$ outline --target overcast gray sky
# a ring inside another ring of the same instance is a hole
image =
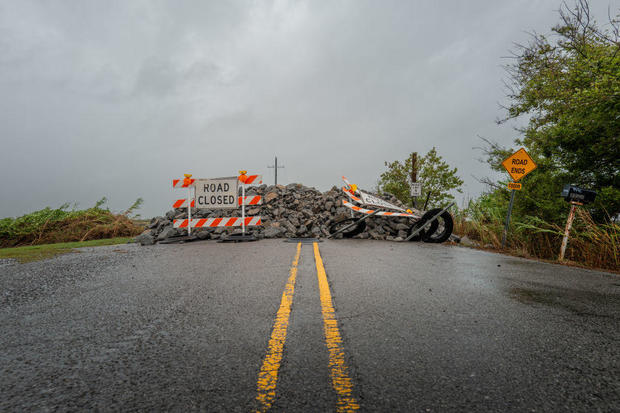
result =
[[[276,154],[285,168],[279,171],[280,183],[300,182],[324,190],[339,183],[343,174],[362,187],[373,187],[386,161],[405,158],[412,150],[424,155],[433,145],[465,181],[464,196],[475,197],[484,189],[472,176],[494,176],[486,166],[478,162],[479,134],[509,146],[517,136],[514,123],[498,127],[494,121],[503,114],[497,103],[505,101],[501,80],[505,76],[501,66],[514,42],[527,42],[528,30],[547,34],[558,21],[559,0],[461,1],[142,1],[0,1],[0,217],[17,216],[44,207],[76,202],[85,208],[106,195],[113,210],[125,209],[138,197],[144,197],[143,217],[159,215],[170,209],[172,201],[186,192],[171,189],[171,180],[189,172],[201,178],[235,175],[239,169],[263,174],[268,182],[273,183],[273,158]],[[591,0],[592,11],[598,21],[606,22],[608,5],[617,12],[620,0]]]

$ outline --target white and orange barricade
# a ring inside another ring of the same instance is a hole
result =
[[[204,218],[188,219],[174,220],[174,228],[187,228],[191,227],[196,228],[219,227],[235,227],[244,225],[247,226],[257,226],[262,224],[261,217],[247,217],[244,219],[236,217],[230,217],[226,218]]]
[[[245,195],[245,187],[252,185],[261,185],[263,182],[262,175],[245,175],[240,173],[245,171],[240,171],[239,182],[243,183],[242,184],[242,195],[238,199],[239,205],[241,206],[262,205],[262,197],[258,195]]]
[[[177,179],[173,180],[173,188],[187,188],[194,184],[195,180],[191,178],[193,174],[184,174],[186,178],[182,179]]]
[[[186,199],[180,199],[176,200],[173,204],[173,208],[180,208],[187,207],[188,211],[188,219],[191,219],[191,208],[196,206],[192,196],[192,188],[195,182],[195,179],[192,179],[192,174],[184,174],[184,179],[173,179],[173,188],[188,188],[188,194]],[[191,235],[191,229],[192,228],[188,227],[188,236]]]
[[[242,240],[245,236],[245,227],[247,226],[246,222],[245,211],[245,206],[250,204],[252,201],[257,203],[262,202],[261,197],[256,195],[250,196],[246,196],[245,192],[246,188],[246,185],[258,184],[262,184],[262,175],[247,175],[247,171],[243,170],[239,171],[239,175],[238,180],[241,184],[242,194],[239,200],[241,206],[242,212]],[[254,225],[261,225],[259,216],[258,223]]]
[[[245,180],[243,183],[246,185],[258,185],[262,184],[262,175],[245,175]],[[240,171],[240,175],[242,175],[241,172],[246,172],[247,174],[247,171]],[[241,177],[242,176],[238,177],[241,178]]]
[[[174,219],[173,224],[174,228],[187,228],[189,236],[192,228],[241,227],[245,236],[245,226],[258,226],[263,224],[260,216],[245,217],[245,205],[262,205],[262,198],[258,195],[245,195],[245,189],[246,185],[262,184],[262,175],[246,175],[246,171],[240,171],[240,175],[236,177],[205,179],[191,179],[192,175],[186,174],[184,180],[173,180],[173,188],[188,188],[188,199],[178,199],[173,204],[173,208],[188,208],[188,215],[187,219]],[[191,208],[221,209],[228,208],[237,208],[241,206],[242,217],[202,218],[191,218]],[[238,196],[238,187],[241,183],[242,195]],[[227,191],[221,192],[204,192],[209,191]]]
[[[258,205],[262,204],[262,197],[258,195],[251,195],[242,197],[242,196],[238,197],[238,203],[240,206],[243,205],[251,206],[254,205]]]
[[[187,199],[179,199],[173,203],[173,208],[177,209],[187,207],[188,203]],[[195,208],[195,200],[191,200],[191,207],[194,208]]]
[[[422,239],[427,242],[442,242],[448,239],[451,234],[453,226],[453,219],[447,210],[455,203],[452,203],[445,208],[438,208],[425,212],[414,209],[405,209],[384,200],[378,197],[358,189],[356,185],[352,184],[343,176],[345,185],[342,189],[351,202],[343,200],[342,204],[351,210],[352,217],[335,223],[331,226],[329,238],[341,233],[347,236],[353,236],[362,232],[366,226],[365,220],[373,216],[398,217],[410,218],[415,220],[409,231],[408,236],[403,240]],[[354,211],[365,215],[359,219],[353,218]],[[388,210],[369,209],[364,206],[383,208]]]

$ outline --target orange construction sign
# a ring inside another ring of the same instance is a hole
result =
[[[507,185],[508,189],[515,190],[521,190],[522,186],[522,184],[521,183],[513,182],[509,182]]]
[[[524,148],[519,149],[519,150],[502,162],[502,166],[504,167],[515,182],[518,181],[531,172],[538,167],[537,166],[529,155]]]

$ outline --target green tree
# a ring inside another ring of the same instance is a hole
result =
[[[454,198],[450,191],[455,190],[461,194],[460,186],[464,183],[457,175],[457,168],[450,169],[449,165],[438,155],[434,146],[426,155],[418,159],[416,164],[417,182],[422,183],[422,194],[417,206],[421,208],[426,197],[430,194],[428,208],[437,207],[446,207]],[[388,170],[381,174],[378,184],[379,191],[392,194],[407,206],[413,206],[410,194],[410,178],[412,170],[411,158],[413,153],[404,161],[384,162]]]
[[[609,29],[601,30],[591,17],[587,0],[578,0],[573,10],[563,6],[560,11],[561,23],[552,29],[551,37],[535,34],[528,44],[520,46],[514,53],[514,62],[507,66],[510,103],[505,120],[528,116],[528,125],[520,130],[522,137],[515,142],[524,146],[539,163],[539,169],[528,176],[526,182],[536,184],[538,190],[528,194],[535,202],[529,205],[530,210],[545,203],[559,204],[547,199],[559,193],[563,184],[570,183],[597,190],[599,194],[593,212],[599,217],[620,213],[620,41],[618,19],[611,19]],[[497,167],[505,153],[492,147],[488,151],[490,164]],[[546,213],[551,214],[555,206],[547,205]]]

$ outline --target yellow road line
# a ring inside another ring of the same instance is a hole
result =
[[[276,315],[276,318],[268,345],[268,350],[259,373],[257,383],[257,399],[259,406],[257,412],[266,412],[271,406],[275,399],[278,372],[282,358],[292,304],[297,271],[301,248],[301,242],[297,244],[296,256],[293,261],[288,280],[282,295],[281,303]]]
[[[348,375],[344,352],[333,305],[330,291],[324,267],[319,251],[318,245],[315,241],[314,246],[314,251],[320,295],[324,325],[324,331],[326,343],[329,353],[329,365],[331,372],[332,386],[338,395],[337,408],[337,412],[351,412],[361,408],[353,395],[353,384]]]

